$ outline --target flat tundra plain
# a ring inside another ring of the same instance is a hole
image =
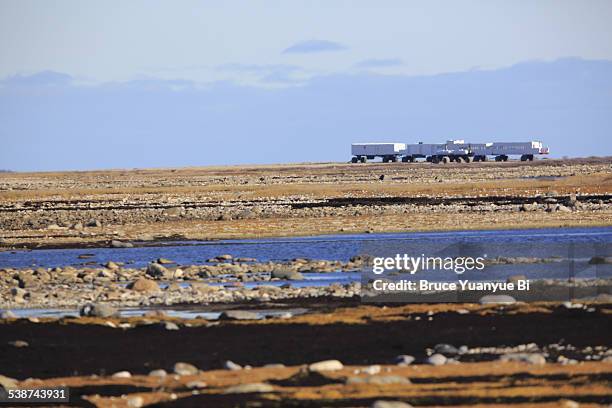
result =
[[[612,157],[599,158],[499,163],[495,162],[439,165],[428,163],[304,164],[212,167],[172,169],[146,169],[44,173],[0,173],[0,247],[62,247],[107,246],[113,241],[188,239],[220,239],[322,234],[553,227],[612,225]]]

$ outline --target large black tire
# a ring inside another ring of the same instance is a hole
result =
[[[352,163],[356,163],[360,160],[356,157],[352,157],[351,161]]]
[[[464,161],[465,161],[463,157],[459,156],[455,158],[455,161],[458,163],[464,163]]]
[[[437,156],[432,156],[431,158],[431,162],[435,164],[438,164],[440,162],[440,158]]]
[[[466,163],[470,163],[474,161],[474,157],[470,156],[466,156],[464,159]]]
[[[451,161],[450,157],[446,156],[442,157],[442,160],[441,160],[443,164],[451,163],[449,162]]]
[[[367,161],[366,157],[362,156],[360,159],[361,163],[366,163],[366,159]]]
[[[522,155],[520,159],[522,161],[533,161],[534,157],[535,156],[531,155],[527,154],[528,155]]]

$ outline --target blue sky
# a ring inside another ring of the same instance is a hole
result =
[[[158,1],[0,1],[0,168],[39,170],[167,166],[348,159],[348,144],[353,141],[439,141],[458,137],[472,140],[543,139],[557,155],[612,154],[612,67],[612,1],[310,1],[306,2]]]

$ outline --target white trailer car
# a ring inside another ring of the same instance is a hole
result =
[[[510,155],[520,155],[520,161],[532,161],[535,155],[550,153],[548,147],[543,146],[542,142],[537,141],[523,142],[504,142],[482,143],[467,143],[463,140],[450,140],[443,144],[407,144],[402,157],[402,162],[410,162],[414,161],[418,158],[426,158],[426,160],[435,163],[463,162],[482,161],[487,161],[489,156],[495,156],[495,161],[507,161]]]
[[[396,162],[406,149],[406,143],[356,143],[351,145],[351,152],[353,156],[351,161],[354,163],[360,162],[365,163],[369,159],[373,159],[377,157],[382,157],[383,162]]]
[[[546,154],[550,153],[548,147],[543,146],[542,142],[538,141],[533,141],[529,142],[495,142],[487,149],[486,154],[496,156],[495,161],[507,161],[509,155],[520,155],[520,161],[531,161],[534,159],[534,155]]]

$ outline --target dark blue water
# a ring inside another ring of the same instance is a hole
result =
[[[569,228],[514,230],[434,232],[343,235],[267,239],[211,241],[188,241],[168,243],[157,243],[153,246],[144,246],[132,248],[54,249],[8,252],[0,252],[0,268],[80,266],[87,262],[104,263],[108,261],[123,262],[133,267],[141,267],[160,257],[171,259],[180,265],[203,264],[206,260],[222,254],[230,254],[236,257],[256,258],[259,262],[274,261],[280,262],[298,258],[303,258],[346,261],[353,256],[363,254],[382,256],[386,254],[403,253],[419,254],[426,251],[427,255],[436,253],[485,255],[489,257],[502,256],[521,256],[558,257],[585,260],[595,255],[612,255],[612,227],[595,228]],[[80,254],[93,254],[89,259],[78,259]]]

